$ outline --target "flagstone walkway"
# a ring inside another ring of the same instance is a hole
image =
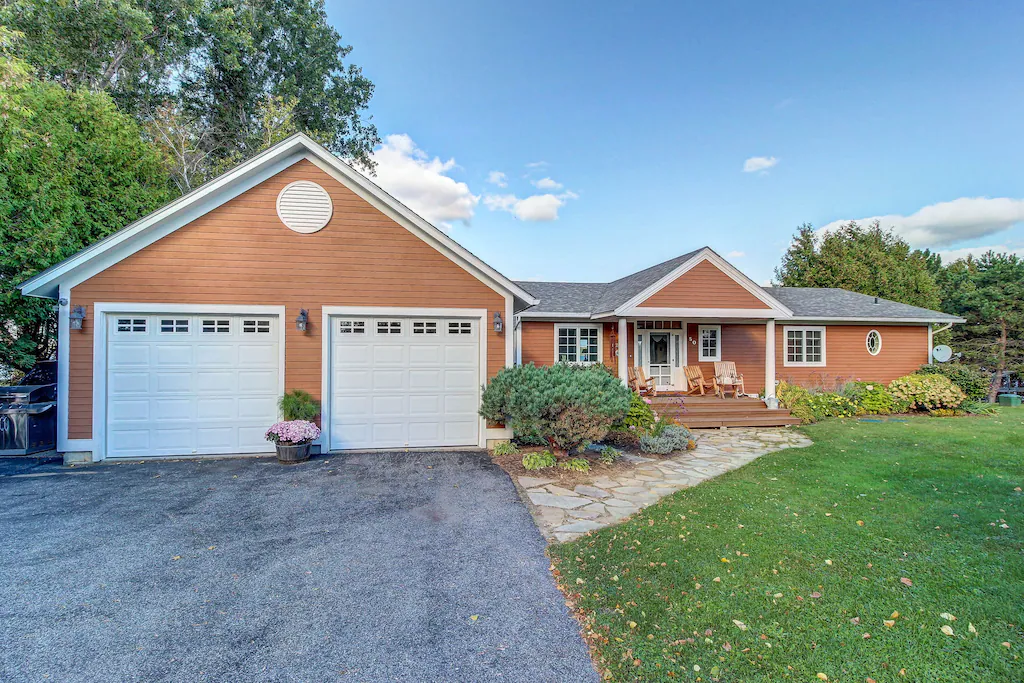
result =
[[[542,477],[520,476],[518,480],[538,527],[546,538],[562,542],[573,540],[583,534],[616,523],[665,496],[742,466],[767,453],[787,448],[811,446],[812,441],[797,431],[784,428],[731,428],[727,430],[700,430],[696,449],[669,459],[653,459],[624,453],[625,458],[637,464],[635,468],[614,476],[596,478],[588,484],[578,485],[571,490],[556,485],[553,480]]]

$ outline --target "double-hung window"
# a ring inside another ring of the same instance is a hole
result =
[[[825,366],[825,327],[803,327],[785,326],[785,366]]]
[[[599,347],[599,331],[597,327],[591,326],[580,326],[558,325],[556,340],[556,356],[557,362],[587,365],[600,362]]]
[[[699,341],[700,347],[699,360],[703,362],[708,362],[721,361],[721,326],[717,325],[699,325]]]

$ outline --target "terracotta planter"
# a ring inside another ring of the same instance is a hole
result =
[[[301,444],[278,443],[276,446],[277,457],[279,462],[289,464],[299,463],[309,459],[310,455],[311,443]]]

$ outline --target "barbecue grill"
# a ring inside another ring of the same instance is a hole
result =
[[[24,377],[23,383],[17,386],[0,387],[0,456],[13,455],[27,455],[55,448],[56,437],[56,409],[57,391],[55,362],[45,362],[38,365]]]

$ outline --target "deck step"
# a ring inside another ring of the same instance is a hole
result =
[[[797,425],[801,423],[801,419],[786,415],[763,414],[765,415],[731,417],[718,416],[712,417],[692,417],[680,416],[675,420],[691,429],[717,428],[724,427],[779,427],[791,425]],[[766,411],[766,413],[776,413],[779,411]]]

